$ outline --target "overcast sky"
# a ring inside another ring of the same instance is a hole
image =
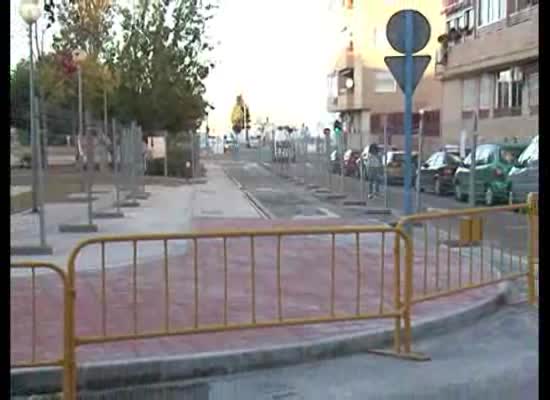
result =
[[[211,25],[211,35],[214,42],[220,42],[213,55],[217,66],[207,81],[208,99],[216,108],[210,119],[210,126],[221,135],[229,129],[231,109],[237,95],[242,93],[249,106],[254,121],[256,117],[268,118],[277,123],[298,124],[304,122],[313,127],[320,120],[326,120],[326,79],[335,49],[334,20],[330,18],[329,0],[219,0],[220,8]],[[26,27],[18,15],[19,0],[11,0],[11,66],[27,55]]]

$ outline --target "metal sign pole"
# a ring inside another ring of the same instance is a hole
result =
[[[477,111],[474,115],[474,119],[472,137],[471,161],[470,170],[469,193],[469,206],[473,208],[476,204],[475,178],[476,168],[476,163],[477,142],[478,138],[477,129]]]
[[[331,164],[330,155],[331,151],[330,147],[330,142],[331,138],[329,133],[327,136],[326,134],[325,146],[326,160],[327,168],[326,168],[328,175],[328,189],[331,190],[332,184],[332,172],[331,168],[332,168]]]
[[[413,16],[411,10],[405,10],[405,35],[404,39],[405,45],[405,99],[404,122],[404,140],[405,162],[404,202],[403,205],[405,216],[412,214],[412,198],[411,194],[412,172],[412,113],[412,105],[413,89],[412,85],[413,63],[412,53],[413,45],[413,37],[415,33],[413,29]]]
[[[167,131],[164,131],[164,145],[165,149],[164,162],[164,176],[167,177],[168,175],[168,145],[167,140],[168,138]]]
[[[421,210],[421,173],[422,157],[423,145],[424,113],[422,109],[420,112],[420,117],[418,139],[418,155],[417,164],[416,187],[416,211],[418,214]]]
[[[388,186],[387,165],[388,143],[387,116],[388,115],[384,115],[383,122],[384,149],[384,153],[382,161],[383,161],[383,168],[384,188],[384,192],[385,208],[389,210],[389,193]]]
[[[117,214],[120,214],[120,173],[119,175],[120,167],[120,152],[119,135],[117,135],[117,131],[116,120],[112,117],[112,132],[113,154],[113,170],[115,186],[116,208]]]
[[[343,149],[344,145],[343,140],[343,136],[342,132],[341,132],[338,139],[338,143],[340,158],[340,188],[339,192],[342,193],[344,192],[344,159],[343,161],[344,151]]]
[[[304,183],[307,179],[307,161],[308,157],[307,152],[307,140],[305,131],[304,130],[302,137],[303,146],[302,144],[303,152],[303,177]]]
[[[92,188],[93,170],[95,167],[93,157],[94,159],[94,153],[93,138],[90,133],[90,129],[88,127],[86,130],[87,160],[87,195],[88,223],[90,226],[93,225],[93,217],[92,194]],[[89,121],[89,115],[88,118]]]

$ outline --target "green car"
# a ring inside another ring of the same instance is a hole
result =
[[[475,186],[476,203],[481,200],[487,206],[491,206],[497,203],[504,203],[508,201],[510,188],[510,184],[508,180],[508,174],[519,156],[527,146],[527,144],[513,143],[504,143],[500,144],[483,144],[478,146],[476,150]],[[468,198],[470,187],[470,177],[471,153],[464,160],[455,173],[453,183],[454,185],[455,197],[458,201],[464,201]]]

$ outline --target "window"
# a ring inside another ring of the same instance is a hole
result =
[[[506,18],[506,0],[479,0],[478,24],[481,26],[490,24]]]
[[[476,164],[480,165],[484,165],[489,164],[494,161],[495,146],[484,146],[482,145],[477,149],[476,154]]]
[[[338,97],[338,88],[337,75],[334,73],[328,76],[328,86],[329,96],[333,99]]]
[[[510,13],[518,12],[538,4],[539,0],[512,0],[511,3],[512,10],[511,8]]]
[[[443,153],[436,153],[436,157],[432,160],[431,165],[434,168],[438,168],[442,166],[443,166],[445,157]]]
[[[475,110],[476,106],[476,78],[472,79],[467,79],[463,81],[463,102],[462,107],[463,111],[468,111]]]
[[[375,93],[392,93],[396,92],[397,88],[397,84],[395,80],[389,71],[377,71],[375,74]]]
[[[522,74],[519,68],[513,68],[501,72],[497,74],[497,78],[495,94],[495,109],[521,109],[522,103],[522,98],[523,80]]]
[[[539,76],[538,72],[536,73],[531,73],[528,78],[528,90],[529,106],[531,107],[535,107],[539,105]]]
[[[518,164],[525,166],[532,164],[538,163],[538,157],[539,153],[538,148],[538,135],[529,145],[520,156],[518,159]]]
[[[492,83],[494,76],[490,74],[483,74],[480,81],[479,104],[479,110],[489,110],[491,107],[491,95],[492,91],[491,89]]]
[[[524,149],[518,148],[504,148],[500,150],[500,161],[507,164],[511,165],[515,164],[521,154],[523,150]]]

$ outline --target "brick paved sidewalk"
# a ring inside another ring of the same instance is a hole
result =
[[[222,350],[237,350],[319,339],[337,335],[366,332],[391,325],[391,320],[366,321],[277,328],[209,334],[81,347],[78,353],[78,361],[98,361],[167,355],[171,356]],[[304,237],[284,238],[282,242],[282,313],[285,318],[322,316],[330,313],[331,242],[330,235],[323,237]],[[139,263],[135,276],[137,283],[137,326],[133,326],[134,298],[131,289],[134,275],[132,266],[107,269],[105,290],[107,302],[105,324],[107,335],[160,330],[166,322],[164,304],[165,298],[163,260],[157,262]],[[360,243],[361,265],[361,312],[391,311],[393,286],[393,235],[386,234],[383,254],[380,234],[362,234]],[[199,286],[198,325],[224,322],[224,290],[223,249],[221,240],[200,240],[198,246]],[[53,275],[41,275],[36,278],[37,341],[36,358],[41,360],[59,356],[61,349],[61,316],[62,298],[59,284]],[[251,292],[250,239],[228,239],[228,300],[227,319],[229,323],[250,322],[252,309]],[[170,327],[192,327],[194,320],[194,283],[192,251],[169,259],[169,305],[168,322]],[[257,238],[255,242],[256,276],[255,284],[257,322],[277,319],[276,238]],[[77,275],[76,323],[78,335],[101,335],[103,330],[101,298],[102,289],[101,274],[96,270],[98,266],[78,265],[77,269],[87,269]],[[11,295],[11,362],[27,360],[32,356],[31,337],[31,277],[12,278]],[[337,238],[336,253],[335,308],[336,314],[354,314],[356,310],[357,271],[354,237]],[[415,306],[413,312],[415,318],[426,318],[461,309],[496,294],[497,288],[492,286]],[[353,222],[340,220],[298,221],[247,219],[229,219],[221,220],[199,219],[193,222],[194,229],[263,228],[273,226],[333,225]],[[415,265],[415,291],[422,291],[424,283],[424,258],[416,258]],[[428,291],[433,291],[435,286],[435,263],[430,259],[426,267]],[[457,286],[458,272],[453,269],[450,283]],[[439,273],[440,282],[447,282],[446,272],[442,267]],[[468,281],[468,267],[462,270],[462,282]],[[382,259],[384,263],[383,277],[381,273]],[[477,265],[473,274],[479,274]]]

